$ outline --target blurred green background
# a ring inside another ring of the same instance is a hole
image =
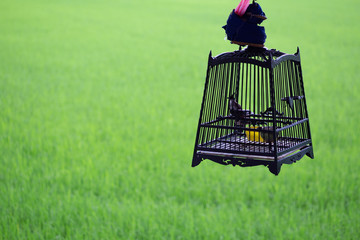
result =
[[[190,168],[205,78],[209,50],[215,55],[225,51],[235,51],[237,47],[224,40],[225,35],[222,28],[230,12],[240,1],[147,0],[139,1],[109,0],[35,1],[1,0],[0,5],[0,239],[360,239],[359,174],[359,106],[360,42],[359,19],[360,2],[355,0],[333,1],[297,1],[293,0],[259,1],[268,18],[263,24],[268,36],[266,46],[293,54],[300,47],[306,94],[316,159],[305,158],[295,164],[283,166],[281,173],[276,178],[264,167],[242,168],[219,165],[207,160],[195,168]]]

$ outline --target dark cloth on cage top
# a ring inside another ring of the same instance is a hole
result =
[[[266,37],[265,31],[264,27],[256,25],[261,23],[264,20],[253,15],[265,16],[265,14],[262,10],[259,4],[254,3],[249,5],[244,16],[240,17],[236,14],[234,10],[230,14],[227,21],[227,25],[223,26],[225,30],[228,40],[233,41],[252,43],[259,44],[264,44]]]

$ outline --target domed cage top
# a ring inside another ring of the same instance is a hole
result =
[[[206,79],[198,126],[192,164],[193,168],[203,160],[208,159],[224,165],[232,164],[244,167],[248,166],[265,165],[275,175],[279,174],[282,164],[290,164],[302,158],[305,154],[313,158],[313,150],[300,61],[299,48],[294,55],[288,54],[272,49],[249,47],[243,50],[225,53],[212,57],[210,52]]]

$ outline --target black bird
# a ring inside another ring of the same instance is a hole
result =
[[[241,105],[236,101],[233,95],[229,97],[229,108],[231,115],[233,115],[236,119],[237,120],[242,119],[247,116],[253,114],[250,110],[243,110]]]
[[[229,97],[229,110],[231,115],[235,117],[236,127],[240,127],[243,128],[247,125],[245,124],[251,123],[250,119],[245,118],[253,113],[249,110],[243,110],[241,105],[235,100],[234,95],[233,95]],[[236,131],[237,133],[241,133],[244,131],[242,130],[240,131]]]
[[[231,114],[235,116],[240,112],[242,111],[242,108],[240,104],[236,102],[235,98],[233,97],[235,96],[231,96],[229,99],[229,109]]]
[[[235,100],[234,95],[233,95],[229,97],[229,110],[232,116],[234,116],[236,120],[236,127],[245,127],[245,123],[244,125],[239,119],[243,117],[242,114],[242,108],[240,104]],[[240,133],[243,131],[241,130],[240,132],[237,130],[234,132]]]

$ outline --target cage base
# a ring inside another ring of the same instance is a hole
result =
[[[306,155],[310,157],[310,158],[314,158],[313,153],[313,149],[311,145],[308,145],[294,150],[275,159],[275,157],[255,155],[241,154],[233,154],[217,152],[205,151],[199,150],[194,155],[192,163],[192,167],[199,165],[202,161],[207,159],[220,164],[225,165],[230,165],[244,167],[248,167],[262,165],[268,167],[270,172],[276,175],[278,175],[280,171],[283,164],[291,164],[302,159]]]

